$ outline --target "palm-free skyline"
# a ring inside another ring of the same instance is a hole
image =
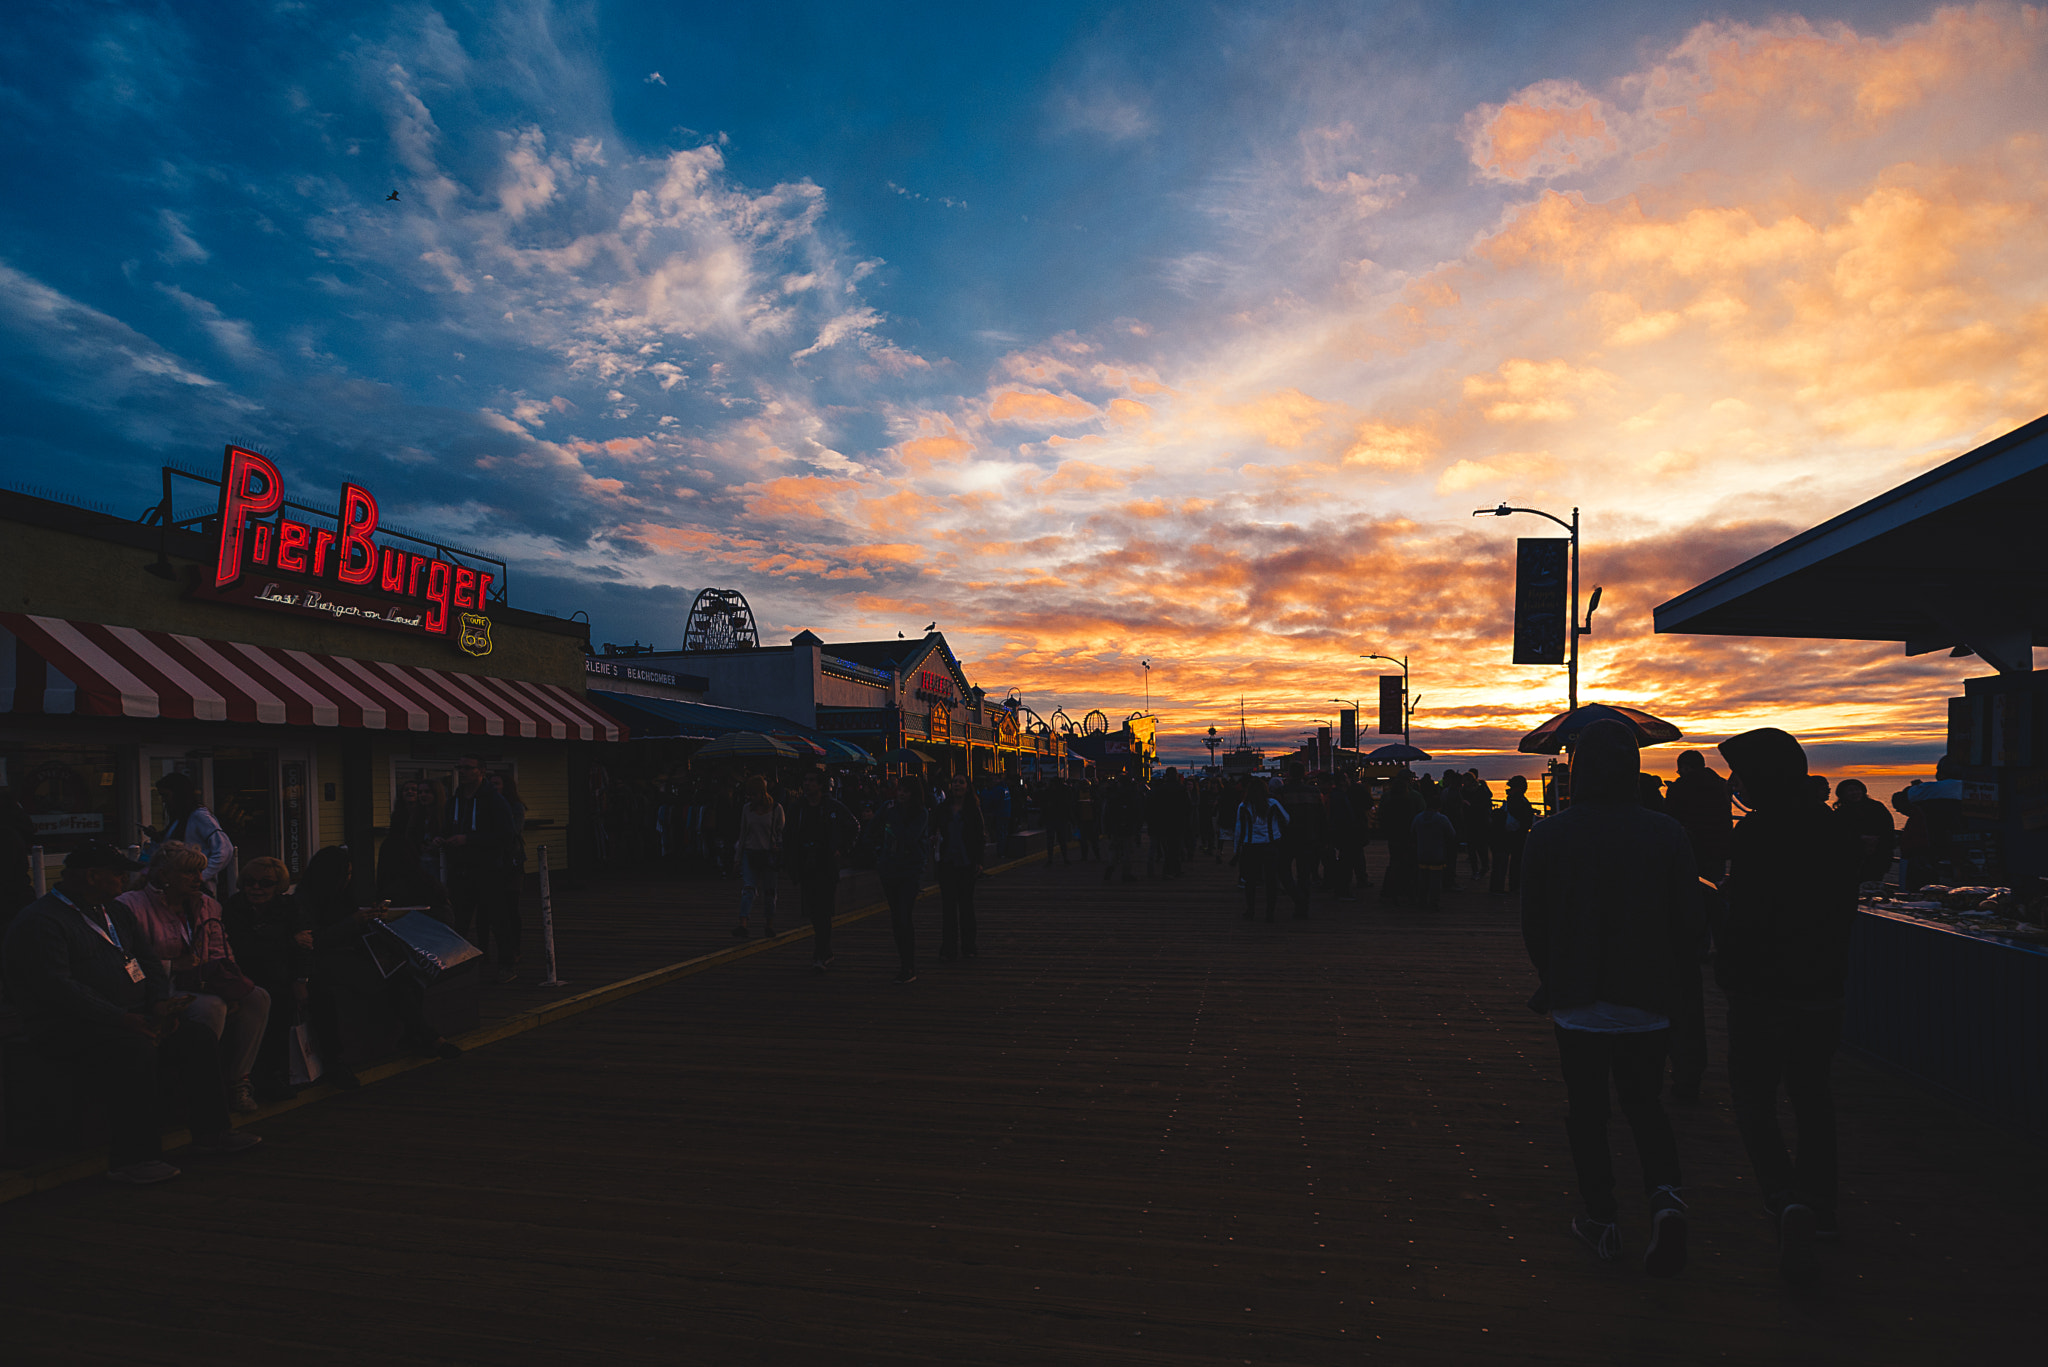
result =
[[[390,519],[503,553],[522,606],[591,614],[597,639],[678,642],[690,597],[707,584],[746,591],[766,636],[886,637],[936,619],[980,683],[1050,709],[1135,709],[1147,684],[1184,760],[1207,725],[1233,728],[1240,693],[1273,744],[1371,692],[1369,651],[1414,657],[1418,742],[1442,756],[1499,748],[1563,706],[1563,670],[1509,665],[1513,541],[1548,524],[1470,517],[1499,500],[1586,516],[1585,582],[1606,587],[1580,691],[1668,716],[1703,742],[1769,722],[1816,740],[1816,768],[1904,775],[1940,753],[1944,699],[1984,665],[1877,645],[1653,637],[1654,605],[1802,529],[2048,410],[2047,15],[2031,7],[1256,6],[1042,7],[1023,19],[931,8],[540,5],[41,7],[0,56],[11,196],[0,212],[4,476],[128,511],[152,500],[158,463],[208,468],[230,439],[271,451],[309,502],[352,478],[376,487]]]

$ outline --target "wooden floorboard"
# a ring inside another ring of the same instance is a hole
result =
[[[982,885],[983,957],[897,988],[886,917],[841,929],[833,970],[814,976],[801,940],[262,1123],[265,1146],[235,1161],[189,1160],[183,1180],[138,1192],[85,1182],[0,1205],[0,1313],[9,1363],[1177,1363],[1829,1361],[1954,1363],[1967,1353],[2036,1354],[2044,1197],[2040,1151],[1849,1058],[1840,1063],[1846,1242],[1824,1250],[1826,1281],[1805,1294],[1784,1289],[1729,1113],[1717,1046],[1704,1104],[1674,1109],[1694,1210],[1694,1263],[1674,1283],[1594,1262],[1562,1233],[1574,1206],[1549,1027],[1522,1006],[1532,986],[1507,899],[1459,892],[1436,914],[1320,899],[1310,921],[1242,922],[1229,870],[1200,861],[1182,881],[1102,884],[1097,866],[1015,868]],[[729,885],[630,879],[565,894],[561,945],[576,990],[727,944]],[[518,987],[490,999],[501,1016],[550,999]],[[920,903],[924,950],[936,948],[936,898]],[[1644,1210],[1629,1193],[1623,1218],[1639,1250]],[[1614,1137],[1627,1190],[1634,1159],[1618,1121]]]

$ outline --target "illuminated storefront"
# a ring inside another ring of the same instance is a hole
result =
[[[284,474],[265,456],[230,446],[218,481],[167,468],[160,502],[140,521],[20,494],[0,492],[0,758],[0,777],[27,809],[53,862],[88,835],[135,844],[143,824],[165,824],[154,782],[175,769],[192,775],[244,858],[275,854],[296,871],[322,845],[375,846],[403,783],[448,781],[457,757],[472,753],[516,783],[528,808],[528,849],[549,842],[554,865],[566,864],[588,742],[618,739],[617,724],[585,700],[582,662],[588,646],[583,625],[511,608],[502,561],[383,529],[370,491],[349,482],[331,511],[286,501]]]

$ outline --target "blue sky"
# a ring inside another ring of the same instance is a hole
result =
[[[708,583],[745,589],[769,633],[872,634],[937,618],[992,685],[1113,711],[1137,690],[1139,656],[1194,733],[1248,685],[1277,730],[1311,720],[1329,662],[1388,645],[1437,652],[1444,731],[1483,749],[1547,708],[1555,677],[1502,674],[1504,538],[1464,518],[1475,497],[1601,505],[1616,637],[1642,648],[1591,686],[1723,726],[1770,708],[1770,697],[1687,646],[1645,638],[1655,601],[2041,410],[2039,206],[2041,14],[2012,6],[1653,6],[1599,4],[917,7],[647,5],[35,5],[0,54],[8,195],[0,213],[0,475],[130,510],[149,502],[160,462],[210,468],[229,439],[270,450],[303,497],[364,481],[399,523],[500,550],[523,606],[592,613],[600,639],[676,639],[689,597]],[[1892,730],[1958,672],[1860,649],[1823,662],[1895,704]],[[1955,258],[1931,278],[1921,240]]]

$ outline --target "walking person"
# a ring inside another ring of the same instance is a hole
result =
[[[832,936],[835,896],[843,860],[850,857],[859,840],[860,823],[846,806],[826,793],[824,774],[814,768],[802,777],[800,801],[796,805],[785,835],[791,871],[798,887],[801,907],[813,928],[812,970],[822,972],[833,962]]]
[[[757,895],[762,903],[762,937],[773,937],[776,896],[776,867],[781,853],[785,828],[785,812],[770,792],[766,777],[750,774],[741,785],[746,795],[741,807],[736,859],[742,876],[738,920],[731,934],[740,939],[751,935],[748,920]]]
[[[1740,734],[1719,746],[1750,810],[1734,828],[1722,921],[1716,928],[1716,978],[1727,996],[1728,1070],[1735,1115],[1756,1179],[1756,1189],[1777,1225],[1781,1276],[1795,1284],[1811,1283],[1820,1273],[1813,1242],[1838,1233],[1836,1122],[1829,1070],[1841,1038],[1847,958],[1857,902],[1860,844],[1856,833],[1809,779],[1805,750],[1793,736],[1773,727]],[[1796,1158],[1787,1150],[1776,1109],[1781,1086],[1790,1101],[1799,1134]]]
[[[1380,892],[1381,899],[1399,901],[1415,893],[1418,875],[1413,823],[1424,809],[1411,772],[1404,769],[1395,775],[1381,799],[1378,809],[1379,826],[1386,835],[1389,845],[1388,866],[1383,876]]]
[[[1639,806],[1639,750],[1632,730],[1618,722],[1599,720],[1578,734],[1571,763],[1573,804],[1529,833],[1522,886],[1522,930],[1541,984],[1531,1006],[1547,1013],[1553,1023],[1568,1100],[1567,1132],[1585,1215],[1573,1219],[1570,1231],[1604,1261],[1623,1257],[1608,1125],[1610,1086],[1631,1129],[1650,1201],[1651,1229],[1643,1266],[1652,1276],[1673,1277],[1686,1264],[1686,1208],[1675,1136],[1659,1100],[1680,956],[1697,941],[1700,907],[1690,844],[1675,821]]]
[[[974,899],[975,886],[981,875],[987,840],[984,816],[972,789],[963,783],[949,793],[937,816],[938,878],[941,897],[941,943],[938,957],[941,963],[951,963],[961,957],[972,959],[978,956]]]
[[[1296,762],[1286,767],[1286,780],[1278,799],[1288,815],[1282,840],[1282,881],[1291,877],[1295,919],[1307,919],[1326,835],[1325,814],[1321,794],[1309,783],[1305,767]]]
[[[1246,901],[1242,919],[1254,919],[1260,886],[1264,887],[1266,906],[1265,921],[1274,923],[1279,896],[1279,880],[1289,818],[1285,806],[1271,796],[1266,781],[1253,774],[1245,777],[1233,826],[1234,862],[1239,868]]]
[[[1100,815],[1095,783],[1085,779],[1077,779],[1072,785],[1074,821],[1080,857],[1084,860],[1100,860],[1102,856],[1099,833],[1100,829]]]
[[[1433,794],[1425,799],[1425,809],[1412,821],[1412,837],[1415,845],[1418,900],[1422,909],[1432,911],[1439,910],[1441,893],[1455,864],[1458,845],[1457,831],[1453,823],[1442,811],[1442,794]]]
[[[446,885],[449,897],[449,925],[466,937],[472,934],[480,918],[494,915],[494,901],[501,895],[507,851],[512,835],[512,814],[503,797],[486,780],[486,772],[480,759],[472,755],[457,759],[457,784],[445,807],[444,833],[433,842],[447,857]]]
[[[1103,837],[1108,849],[1103,881],[1110,882],[1121,869],[1124,882],[1136,881],[1133,865],[1142,819],[1142,810],[1139,797],[1130,780],[1122,778],[1104,780],[1102,799],[1100,806]]]
[[[1073,810],[1071,794],[1065,780],[1055,777],[1042,792],[1040,800],[1041,814],[1045,827],[1047,866],[1051,864],[1054,851],[1056,847],[1062,864],[1070,863],[1068,852],[1069,832],[1073,822]]]
[[[878,853],[878,874],[891,911],[892,927],[899,958],[899,970],[893,981],[900,985],[916,981],[915,936],[913,914],[931,858],[931,815],[927,807],[923,782],[917,776],[900,779],[896,798],[881,814],[881,835]]]
[[[1498,895],[1511,895],[1521,890],[1525,842],[1537,819],[1535,809],[1526,796],[1529,781],[1524,776],[1516,775],[1507,780],[1505,799],[1493,813],[1490,891]]]

